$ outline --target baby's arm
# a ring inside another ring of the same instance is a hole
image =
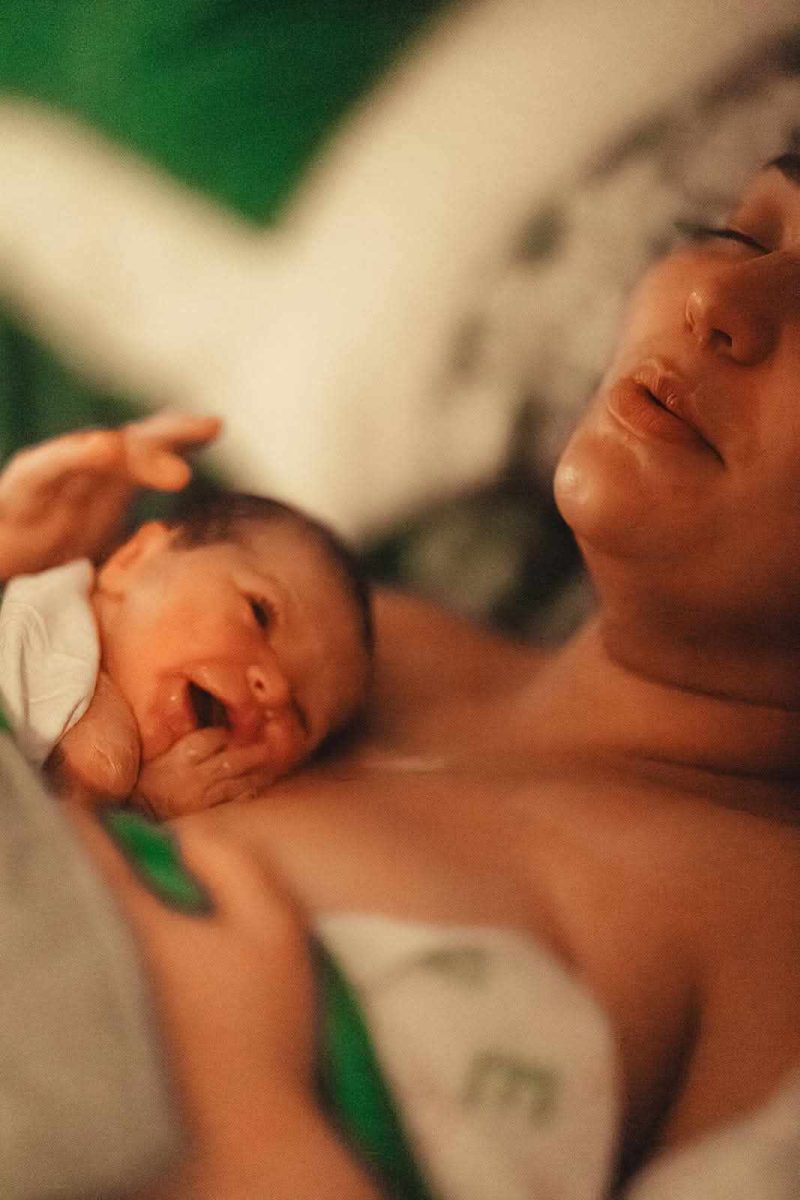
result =
[[[191,470],[182,455],[215,439],[221,426],[217,418],[164,413],[112,430],[98,430],[67,434],[16,453],[0,476],[0,581],[16,575],[37,572],[77,558],[95,559],[106,549],[138,488],[172,491],[181,490],[191,478]]]

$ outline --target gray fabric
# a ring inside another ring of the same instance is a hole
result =
[[[108,892],[97,878],[55,802],[5,734],[0,734],[0,1197],[4,1200],[43,1200],[116,1195],[142,1185],[166,1166],[180,1148],[180,1137],[148,995],[133,938]]]

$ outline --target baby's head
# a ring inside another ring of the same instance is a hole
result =
[[[370,675],[372,629],[368,589],[354,556],[327,527],[276,500],[227,492],[201,501],[169,522],[147,522],[99,568],[94,601],[100,635],[102,666],[133,712],[140,736],[142,765],[152,761],[193,730],[207,726],[229,729],[232,744],[265,742],[270,749],[269,769],[276,779],[310,756],[328,737],[350,724],[363,703]]]

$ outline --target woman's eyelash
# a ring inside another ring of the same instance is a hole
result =
[[[734,241],[754,249],[762,253],[769,253],[768,248],[751,236],[735,228],[724,226],[710,226],[685,220],[675,221],[676,230],[683,236],[693,240],[700,240],[716,238]]]
[[[263,629],[268,627],[272,620],[274,614],[272,608],[263,598],[251,597],[249,601],[251,611],[258,626]]]

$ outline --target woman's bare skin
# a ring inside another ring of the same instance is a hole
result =
[[[564,708],[582,699],[573,690],[579,662],[562,671],[539,665],[528,651],[497,642],[497,656],[487,656],[491,641],[462,625],[409,600],[387,597],[379,608],[387,645],[395,623],[427,640],[434,628],[443,668],[470,680],[468,701],[452,677],[450,699],[431,706],[431,720],[423,721],[430,657],[419,673],[406,654],[384,665],[378,683],[394,697],[392,716],[346,757],[281,783],[255,805],[223,805],[203,815],[203,827],[242,839],[299,902],[306,920],[330,910],[374,911],[423,920],[501,925],[526,929],[553,949],[599,999],[610,1018],[619,1048],[625,1089],[621,1163],[632,1165],[662,1146],[678,1146],[761,1104],[800,1057],[800,1036],[795,1019],[800,990],[796,937],[800,908],[800,835],[786,785],[761,786],[722,771],[663,765],[620,752],[613,729],[592,721],[567,733]],[[590,633],[567,653],[584,661],[594,695],[590,710],[607,712],[602,676],[593,674],[594,638]],[[505,686],[498,684],[498,664],[505,658]]]

